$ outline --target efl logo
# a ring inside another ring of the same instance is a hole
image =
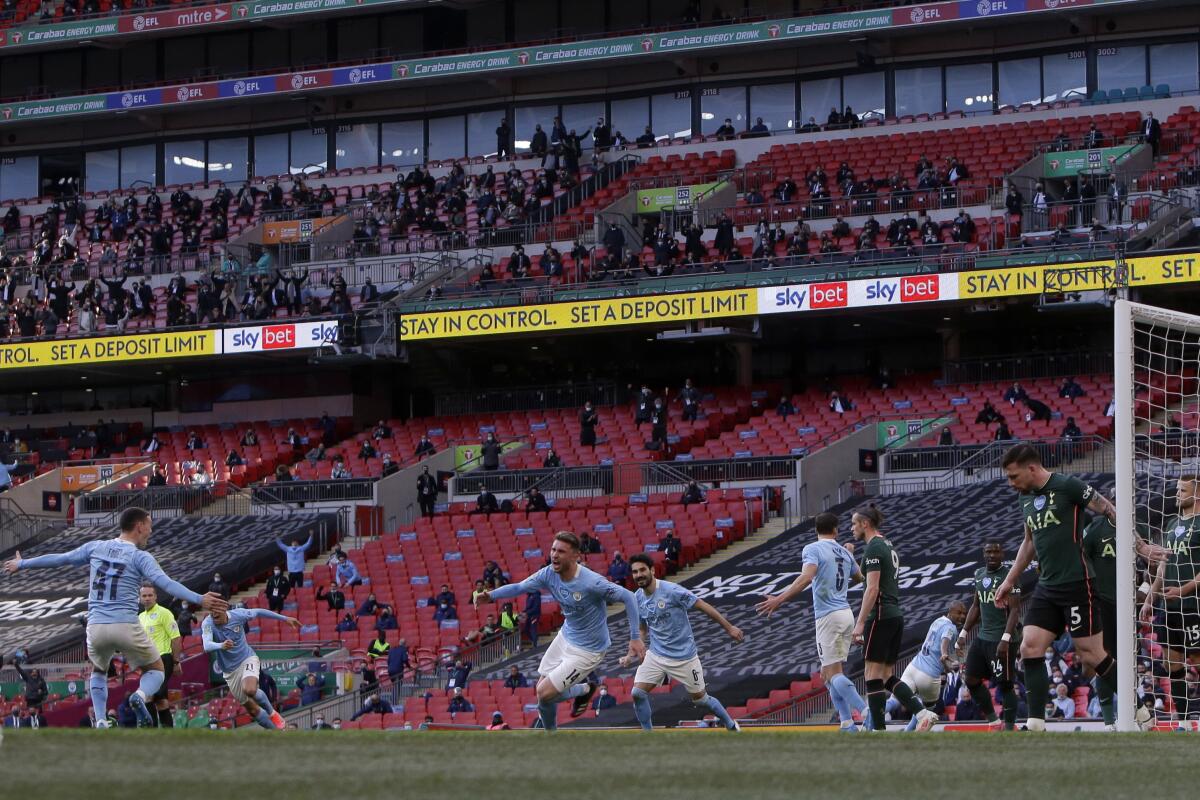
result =
[[[940,284],[938,276],[926,276],[924,277],[906,277],[901,279],[901,302],[921,302],[938,300],[940,295]]]
[[[263,337],[262,346],[263,350],[296,348],[296,340],[295,327],[292,323],[283,325],[265,326],[262,333]]]
[[[291,84],[292,88],[298,90],[308,86],[315,86],[318,82],[316,76],[312,75],[294,74],[291,79]]]
[[[847,306],[848,302],[847,284],[844,282],[813,284],[810,289],[810,308],[815,310],[819,309],[842,308]]]

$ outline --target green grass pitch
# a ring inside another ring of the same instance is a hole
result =
[[[269,798],[340,800],[355,798],[480,798],[590,800],[620,798],[935,798],[1192,797],[1196,786],[1197,741],[1185,734],[924,734],[848,735],[817,733],[690,731],[558,733],[414,732],[180,732],[59,730],[8,732],[0,749],[4,797],[14,800],[129,798]]]

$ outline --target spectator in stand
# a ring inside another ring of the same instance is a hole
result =
[[[231,468],[237,466],[243,466],[245,462],[242,456],[235,450],[229,450],[225,462],[226,467]]]
[[[436,448],[431,441],[427,434],[423,434],[414,452],[414,456],[418,458],[422,458],[436,454]]]
[[[335,584],[328,587],[323,586],[318,588],[315,599],[318,601],[325,601],[330,612],[344,610],[345,606],[345,596],[341,589]]]
[[[304,706],[319,702],[322,696],[323,685],[318,681],[318,676],[310,672],[306,677],[301,689],[301,705]]]
[[[488,731],[498,731],[511,730],[511,728],[504,720],[502,713],[499,710],[492,713],[492,722],[484,729]]]
[[[452,714],[459,713],[473,712],[474,708],[464,695],[461,687],[454,687],[453,694],[448,706],[448,712]]]
[[[548,451],[546,456],[543,461],[543,468],[549,469],[562,467],[562,463],[560,458],[557,454],[554,449],[550,448]]]
[[[219,572],[214,572],[213,577],[207,588],[207,592],[219,594],[224,599],[228,601],[231,595],[231,589],[228,583],[223,580]]]
[[[288,577],[284,575],[282,567],[276,566],[266,584],[266,593],[269,609],[276,613],[281,613],[286,599],[292,588],[292,584]]]
[[[468,661],[464,662],[463,658],[457,658],[454,662],[452,667],[448,672],[448,680],[445,688],[448,691],[466,686],[469,675],[473,667],[473,663]]]
[[[482,643],[498,636],[501,632],[493,614],[487,615],[484,623],[478,629],[468,632],[464,639],[467,644]]]
[[[1080,439],[1083,435],[1082,431],[1076,422],[1075,417],[1069,416],[1061,434],[1062,438],[1067,440],[1074,439]]]
[[[682,542],[676,537],[673,529],[669,529],[665,537],[659,542],[658,551],[663,554],[667,562],[668,567],[673,569],[678,568],[681,555]]]
[[[630,568],[622,553],[618,550],[614,554],[606,573],[607,577],[613,582],[623,586],[627,585],[630,574]]]
[[[1059,390],[1059,397],[1065,399],[1073,400],[1077,398],[1086,396],[1086,393],[1080,384],[1078,384],[1072,377],[1068,377],[1063,380]]]
[[[691,480],[681,496],[681,502],[685,507],[690,504],[698,503],[702,504],[706,502],[705,493],[701,488],[696,480]]]
[[[990,401],[985,401],[984,407],[980,411],[975,419],[975,424],[980,424],[989,425],[995,422],[1001,422],[1004,418],[994,407]]]
[[[432,518],[439,490],[437,480],[429,473],[429,469],[426,465],[417,479],[417,486],[418,502],[422,516]]]
[[[737,132],[732,123],[732,119],[727,117],[722,125],[716,130],[715,135],[718,141],[727,141],[737,138]]]
[[[481,465],[483,470],[493,471],[499,469],[500,459],[502,449],[493,432],[489,432],[481,445],[480,450]]]
[[[647,125],[644,130],[644,133],[636,138],[635,143],[639,149],[649,148],[655,146],[656,138],[651,126]]]
[[[390,647],[387,657],[388,673],[394,681],[402,680],[405,671],[410,668],[409,654],[405,638],[400,637],[395,645]]]
[[[470,514],[480,513],[488,515],[499,511],[499,503],[495,495],[490,491],[486,485],[482,485],[476,503],[476,507]]]
[[[153,468],[153,472],[148,481],[148,486],[152,487],[167,486],[167,477],[161,464],[156,463]]]
[[[952,431],[949,426],[944,426],[941,431],[939,438],[938,445],[944,447],[954,446],[955,443]]]
[[[454,594],[451,592],[448,584],[443,584],[438,594],[434,596],[430,599],[430,605],[434,607],[433,619],[438,622],[457,619],[457,602]]]
[[[489,585],[494,581],[498,581],[500,585],[507,581],[503,571],[496,561],[492,560],[486,564],[482,575],[482,579],[485,585]]]
[[[24,691],[25,703],[28,707],[39,710],[49,695],[47,684],[39,669],[35,668],[26,672],[18,658],[14,657],[11,662],[24,684]]]
[[[377,692],[369,695],[361,708],[351,717],[351,722],[366,714],[373,713],[382,715],[394,713],[394,709],[389,700],[383,697]]]
[[[842,397],[837,391],[833,391],[830,395],[828,403],[829,409],[840,416],[853,407],[848,400]]]
[[[392,438],[392,430],[381,418],[377,423],[372,433],[372,438],[376,441]]]
[[[485,580],[481,579],[475,582],[472,592],[471,599],[472,604],[474,605],[478,596],[485,593],[487,589]]]
[[[1049,712],[1052,705],[1051,718],[1072,719],[1076,716],[1076,705],[1074,700],[1070,695],[1070,689],[1067,683],[1063,682],[1056,685],[1054,697],[1047,709]]]
[[[1009,441],[1014,438],[1005,420],[1001,419],[1001,420],[994,435],[994,441]]]
[[[580,551],[583,555],[602,553],[602,545],[598,539],[585,531],[580,536]]]
[[[1044,403],[1038,400],[1032,398],[1026,397],[1024,401],[1027,408],[1026,415],[1026,421],[1044,421],[1048,422],[1052,420],[1052,413],[1049,407]]]
[[[785,420],[789,416],[797,413],[795,408],[790,399],[785,395],[781,397],[776,409],[776,412],[778,416]]]
[[[506,603],[502,609],[500,617],[500,627],[505,635],[517,630],[520,623],[520,616],[514,611],[512,603]],[[502,584],[498,582],[493,585],[498,586]]]
[[[597,413],[593,407],[591,401],[587,401],[584,406],[579,418],[580,426],[580,446],[586,446],[595,447],[597,442],[595,429],[599,419]]]
[[[354,632],[358,629],[356,620],[352,614],[348,612],[346,612],[336,626],[336,632]]]
[[[608,692],[607,686],[601,685],[598,690],[596,697],[592,700],[591,708],[595,713],[598,717],[602,711],[616,707],[617,703],[615,698]]]
[[[345,553],[341,553],[338,558],[338,564],[335,571],[336,584],[340,587],[349,586],[357,586],[363,584],[363,579],[356,565],[349,559]]]
[[[206,463],[202,461],[197,463],[196,468],[191,477],[190,481],[191,485],[203,488],[212,486],[214,481],[212,475],[207,470]]]
[[[390,605],[385,605],[381,607],[380,612],[376,618],[375,629],[380,632],[380,636],[383,636],[382,632],[398,630],[399,628],[398,621]]]
[[[346,465],[341,455],[338,455],[335,459],[331,469],[330,479],[334,480],[347,480],[352,478],[352,474]]]
[[[195,620],[194,614],[188,601],[181,601],[180,611],[177,619],[177,623],[181,636],[187,637],[192,635],[192,627]]]
[[[363,461],[373,459],[378,456],[378,452],[370,440],[364,440],[361,444],[360,450],[358,454],[358,458]]]
[[[294,588],[298,588],[303,585],[305,562],[305,556],[312,543],[312,533],[308,537],[302,545],[297,538],[293,538],[290,545],[285,545],[280,539],[276,540],[277,547],[285,553],[286,567],[290,584]]]
[[[515,693],[516,688],[528,688],[528,681],[524,675],[519,671],[517,665],[512,665],[503,683],[506,688],[510,688]]]
[[[535,486],[529,489],[526,495],[526,505],[525,509],[527,517],[530,513],[539,512],[543,512],[547,513],[551,510],[547,500],[537,487]]]
[[[541,611],[541,590],[534,590],[526,593],[525,599],[523,635],[529,640],[531,648],[536,648],[539,640],[539,631]]]
[[[379,603],[374,592],[370,592],[357,609],[356,616],[360,617],[365,616],[375,616],[385,606]]]
[[[1152,112],[1147,112],[1146,116],[1141,123],[1141,133],[1143,141],[1151,145],[1153,157],[1157,158],[1159,155],[1161,139],[1161,125]]]
[[[381,477],[385,478],[397,473],[400,469],[399,465],[394,462],[390,453],[385,453],[383,456],[381,468]]]
[[[1015,407],[1017,403],[1025,400],[1028,396],[1026,392],[1019,383],[1013,383],[1011,387],[1003,394],[1003,399],[1011,405]]]
[[[982,719],[977,705],[971,697],[969,688],[964,685],[959,688],[954,718],[956,722],[974,721]]]

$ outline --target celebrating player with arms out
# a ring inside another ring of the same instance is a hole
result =
[[[862,605],[853,632],[854,641],[864,644],[865,673],[867,696],[873,730],[885,730],[886,694],[890,692],[899,702],[911,711],[917,721],[916,730],[923,732],[930,730],[938,716],[927,709],[907,685],[894,676],[894,665],[898,659],[903,636],[904,618],[899,603],[898,573],[900,561],[891,544],[881,533],[882,514],[872,505],[853,514],[852,522],[855,538],[865,542],[862,565],[866,581]]]
[[[260,667],[259,658],[245,640],[250,621],[256,618],[273,619],[284,622],[298,632],[301,626],[298,620],[264,609],[233,609],[228,611],[216,610],[202,622],[203,651],[214,653],[216,662],[233,697],[242,703],[248,713],[262,727],[269,730],[284,730],[286,726],[282,717],[271,705],[264,691],[259,687]]]
[[[1102,625],[1093,569],[1083,552],[1082,533],[1084,512],[1090,510],[1115,522],[1117,512],[1111,502],[1079,479],[1045,470],[1036,449],[1024,443],[1008,449],[1002,461],[1009,485],[1018,492],[1026,534],[1007,576],[996,593],[995,604],[1005,608],[1022,574],[1036,555],[1039,566],[1039,582],[1026,611],[1021,648],[1029,707],[1028,730],[1045,731],[1045,703],[1049,693],[1049,679],[1044,658],[1046,649],[1067,629],[1071,633],[1077,655],[1095,672],[1108,693],[1116,690],[1117,671],[1114,658],[1104,648],[1101,632]],[[1166,551],[1137,538],[1137,554],[1152,561],[1164,561]]]
[[[600,665],[611,643],[608,627],[606,604],[610,602],[623,602],[630,629],[630,641],[627,656],[645,656],[645,646],[641,640],[639,614],[633,593],[579,564],[580,544],[578,537],[569,531],[556,534],[551,550],[551,564],[519,583],[511,584],[475,595],[475,605],[524,595],[534,591],[548,591],[559,605],[564,617],[564,625],[544,655],[539,666],[540,679],[537,685],[538,710],[545,731],[557,730],[557,703],[573,699],[572,716],[579,716],[586,711],[588,701],[596,690],[596,686],[586,682],[587,676]]]
[[[1156,596],[1164,599],[1164,620],[1157,632],[1159,641],[1165,643],[1164,664],[1169,675],[1172,703],[1178,715],[1187,707],[1186,665],[1200,663],[1200,537],[1200,511],[1197,507],[1198,479],[1197,475],[1183,475],[1177,481],[1177,515],[1165,525],[1163,538],[1171,555],[1167,562],[1159,567],[1141,611],[1142,621],[1153,620],[1153,607]]]
[[[94,668],[89,685],[97,727],[107,727],[108,669],[114,652],[122,652],[130,664],[141,670],[139,688],[128,698],[142,728],[154,724],[147,704],[159,691],[165,679],[163,662],[138,618],[142,583],[148,582],[171,595],[210,610],[226,609],[228,605],[220,595],[211,592],[202,596],[169,578],[151,555],[143,550],[151,537],[152,523],[149,513],[139,508],[128,508],[120,516],[120,534],[117,538],[90,541],[65,554],[50,554],[22,560],[18,551],[3,567],[10,575],[22,570],[66,566],[90,566],[86,640],[88,658]]]
[[[979,632],[968,650],[964,668],[965,682],[981,713],[995,731],[1000,724],[995,711],[992,695],[984,681],[993,680],[998,681],[1003,701],[1003,728],[1010,731],[1015,728],[1018,700],[1014,685],[1016,663],[1015,656],[1020,647],[1019,610],[1020,584],[1014,585],[1009,596],[1013,598],[1006,610],[996,605],[995,594],[1007,575],[1003,566],[1004,550],[999,542],[988,542],[983,547],[984,564],[974,575],[974,598],[956,646],[957,651],[963,649],[968,632],[979,624]]]
[[[635,675],[632,696],[636,716],[643,729],[652,730],[650,692],[669,677],[682,684],[695,705],[710,709],[729,731],[736,732],[741,729],[717,699],[707,694],[701,662],[698,657],[693,631],[687,615],[690,608],[695,607],[722,627],[735,642],[743,642],[744,634],[712,606],[678,584],[654,578],[652,558],[641,552],[629,559],[633,579],[639,588],[635,593],[643,634],[643,641],[647,641],[647,652]],[[627,657],[620,660],[622,667],[632,663],[633,659]]]
[[[833,703],[838,712],[842,732],[857,732],[852,711],[865,712],[867,705],[852,682],[843,672],[843,664],[849,654],[855,620],[847,600],[847,588],[864,580],[851,552],[836,541],[838,520],[835,514],[824,512],[814,519],[818,540],[806,545],[802,552],[803,568],[800,576],[782,593],[769,597],[756,606],[758,613],[769,616],[786,602],[798,596],[811,584],[816,628],[817,651],[821,664],[821,675]]]

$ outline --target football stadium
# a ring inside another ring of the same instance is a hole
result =
[[[972,791],[1186,794],[1200,728],[1200,134],[1200,4],[1190,0],[605,0],[2,0],[0,26],[0,756],[9,798],[207,796],[223,790],[304,798],[496,794],[689,797],[706,790],[744,797],[838,796],[957,797]]]

